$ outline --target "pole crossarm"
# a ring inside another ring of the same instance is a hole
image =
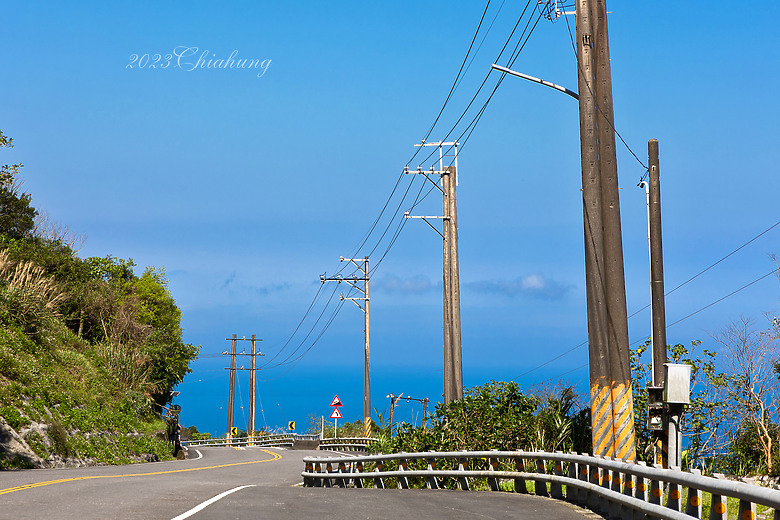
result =
[[[451,218],[447,216],[417,216],[409,215],[408,211],[404,213],[404,218],[409,219],[420,219],[422,220],[446,241],[447,240],[444,234],[437,229],[436,228],[428,219],[446,220],[447,222]]]
[[[461,144],[456,141],[448,142],[431,142],[429,143],[424,140],[419,144],[415,144],[414,147],[422,147],[437,146],[439,149],[439,170],[438,174],[446,173],[443,163],[443,158],[447,156],[455,157],[453,162],[456,170],[458,166],[457,158],[458,160],[458,154],[457,147]],[[454,154],[445,154],[443,150],[444,146],[454,147]],[[456,175],[456,186],[457,184],[457,173]],[[443,189],[442,192],[444,194]]]
[[[419,165],[415,172],[409,171],[408,166],[404,166],[404,174],[420,174],[422,175],[442,193],[444,193],[442,188],[428,176],[431,175],[441,175],[445,172],[434,170],[433,166],[427,171],[422,170]]]
[[[366,298],[346,297],[342,294],[340,294],[340,300],[343,301],[347,300],[351,301],[360,309],[365,313],[365,308],[358,303],[358,301],[368,301],[368,299]]]

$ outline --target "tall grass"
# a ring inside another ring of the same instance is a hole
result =
[[[43,268],[30,261],[22,262],[14,262],[10,260],[7,252],[3,250],[0,254],[0,305],[4,306],[7,313],[24,328],[25,332],[29,334],[37,333],[42,323],[51,318],[59,316],[59,307],[65,300],[67,296],[61,289],[53,277],[47,275]]]

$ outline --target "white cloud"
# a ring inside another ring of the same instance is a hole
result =
[[[548,300],[561,300],[574,286],[570,284],[556,281],[538,273],[510,280],[497,280],[468,282],[463,284],[464,289],[478,293],[491,294],[498,294],[510,297],[525,296],[537,299]]]

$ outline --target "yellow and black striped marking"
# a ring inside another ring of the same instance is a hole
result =
[[[611,390],[612,402],[612,417],[614,437],[614,456],[619,459],[633,462],[636,458],[635,443],[633,411],[632,388],[630,383],[613,382]]]
[[[606,378],[602,377],[597,380],[591,387],[591,416],[593,436],[593,454],[597,456],[613,456],[614,452],[614,447],[612,411],[612,396],[609,385],[607,383]]]

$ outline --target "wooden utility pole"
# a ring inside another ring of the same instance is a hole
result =
[[[617,171],[606,9],[604,0],[576,0],[577,49],[582,165],[583,199],[588,315],[593,453],[631,461],[635,460],[632,387],[629,359],[628,334]]]
[[[444,345],[443,349],[444,359],[444,402],[449,403],[455,399],[454,368],[452,361],[453,348],[452,343],[452,304],[451,297],[452,291],[450,261],[451,248],[450,243],[450,220],[449,216],[450,208],[449,199],[451,178],[448,171],[442,170],[440,178],[443,201],[442,221],[443,273],[443,339]]]
[[[439,171],[434,170],[433,165],[428,172],[418,167],[416,172],[409,171],[408,167],[404,168],[405,173],[423,174],[426,179],[442,192],[443,200],[442,216],[412,216],[405,213],[405,218],[417,218],[422,219],[443,238],[443,321],[444,399],[446,404],[463,397],[462,355],[461,336],[459,269],[457,215],[457,142],[423,142],[415,145],[420,147],[435,146],[439,148]],[[444,167],[444,145],[454,149],[453,166]],[[442,219],[442,232],[438,231],[428,219]],[[440,186],[430,179],[429,175],[440,175]]]
[[[370,323],[369,310],[370,305],[369,292],[369,257],[365,256],[363,264],[364,270],[364,294],[365,298],[364,303],[364,437],[371,437],[371,402],[370,361],[370,332],[369,327]]]
[[[228,440],[232,438],[232,433],[234,414],[235,382],[236,358],[237,335],[233,333],[231,343],[231,354],[229,382],[229,391],[227,417],[227,432],[226,437]]]
[[[263,354],[256,351],[256,342],[261,340],[257,340],[254,334],[251,336],[251,340],[244,337],[238,339],[236,334],[232,334],[232,338],[225,339],[231,341],[230,364],[230,374],[227,421],[227,431],[226,438],[231,439],[233,435],[232,432],[234,424],[234,411],[236,370],[250,370],[249,406],[248,407],[249,412],[247,428],[249,437],[254,436],[255,422],[255,374],[257,369],[255,360],[256,356],[263,356]],[[236,356],[245,356],[249,355],[251,359],[249,369],[244,368],[243,365],[239,368],[236,367]],[[238,341],[251,341],[251,354],[246,354],[243,349],[241,353],[236,353]],[[222,354],[228,354],[226,351]]]
[[[459,271],[458,237],[456,191],[457,185],[457,166],[450,166],[445,169],[449,172],[449,210],[448,214],[449,220],[449,234],[448,239],[450,250],[450,286],[451,294],[450,298],[451,306],[451,353],[453,400],[459,400],[463,398],[462,356],[461,339],[460,300]]]
[[[254,333],[251,337],[250,371],[249,405],[248,407],[249,413],[249,424],[248,426],[249,430],[248,434],[251,442],[253,440],[255,429],[255,386],[256,376],[255,378],[256,370],[256,336]]]
[[[366,437],[371,437],[371,431],[370,360],[370,322],[369,281],[369,257],[367,256],[362,259],[357,259],[340,257],[340,261],[345,261],[350,262],[363,271],[363,275],[360,279],[356,276],[348,277],[337,276],[328,278],[325,273],[319,277],[323,284],[327,281],[345,282],[357,290],[363,293],[363,297],[345,297],[341,295],[341,300],[351,300],[363,311],[364,315],[364,435]],[[357,285],[358,281],[363,281],[362,288]],[[360,301],[364,302],[362,307],[358,302]],[[358,262],[363,262],[361,266]]]

